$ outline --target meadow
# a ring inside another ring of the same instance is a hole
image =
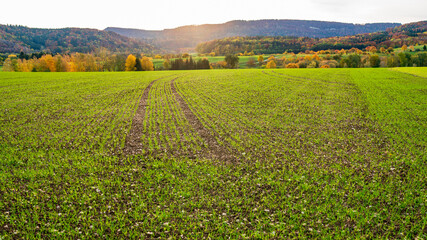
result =
[[[107,73],[0,73],[0,239],[65,238],[93,238],[276,239],[289,238],[366,239],[379,238],[402,239],[427,239],[427,68],[382,69],[311,69],[167,71]]]

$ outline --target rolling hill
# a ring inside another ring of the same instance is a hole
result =
[[[167,29],[159,31],[154,31],[135,29],[108,27],[104,30],[114,32],[129,37],[139,39],[143,39],[159,47],[169,50],[176,50],[182,48],[194,48],[198,44],[202,42],[228,37],[241,36],[289,36],[321,38],[340,36],[344,36],[381,31],[401,25],[400,23],[381,23],[359,24],[319,21],[297,20],[259,20],[249,21],[238,20],[220,24],[212,24],[185,26],[172,29]]]
[[[140,52],[149,53],[157,49],[141,40],[129,38],[110,31],[102,31],[94,29],[73,28],[53,29],[29,28],[24,26],[0,25],[0,53],[19,53],[20,51],[27,52],[36,52],[41,51],[55,53],[69,53],[76,52],[87,53],[92,52],[101,47],[107,48],[112,52]]]
[[[372,33],[359,34],[348,36],[322,38],[296,37],[289,37],[275,36],[277,37],[263,36],[229,37],[209,41],[198,44],[196,48],[196,52],[206,54],[212,52],[221,55],[249,52],[253,51],[256,54],[264,54],[281,53],[285,51],[298,53],[303,51],[310,50],[316,51],[323,50],[336,50],[356,48],[361,49],[371,46],[388,48],[390,47],[394,48],[403,46],[405,44],[408,46],[417,44],[422,45],[427,44],[427,20],[418,22],[406,24],[393,28],[389,28],[385,31],[379,31]]]

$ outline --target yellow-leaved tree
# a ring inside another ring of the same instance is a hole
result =
[[[15,56],[15,58],[11,58],[10,56],[4,61],[3,66],[3,71],[8,72],[14,72],[18,70],[17,61]]]
[[[402,46],[401,50],[404,52],[406,51],[408,47],[407,46],[406,44]]]
[[[264,58],[261,54],[260,56],[259,54],[258,59],[259,64],[262,64],[263,60],[264,62]]]
[[[134,55],[130,54],[127,58],[126,60],[125,67],[125,71],[135,71],[136,69],[135,64],[136,66],[136,57]]]
[[[33,69],[34,68],[33,63],[33,59],[29,60],[23,59],[19,59],[18,62],[18,71],[21,72],[31,72]]]
[[[170,61],[166,59],[165,61],[164,59],[163,66],[166,71],[167,70],[170,68]]]
[[[142,70],[145,71],[152,71],[154,70],[154,66],[152,62],[149,58],[144,56],[144,58],[143,56],[141,60]]]
[[[46,62],[45,63],[47,67],[50,72],[54,72],[56,71],[55,62],[52,56],[53,55],[48,54],[41,57],[42,60]]]

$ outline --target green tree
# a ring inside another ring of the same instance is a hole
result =
[[[381,62],[381,61],[378,55],[374,54],[376,55],[371,55],[369,59],[369,60],[371,67],[379,67]]]
[[[360,55],[356,54],[352,54],[348,56],[349,63],[349,67],[352,68],[360,68],[362,64],[361,58]]]
[[[9,55],[7,59],[4,61],[3,66],[3,71],[8,72],[14,72],[18,70],[18,63],[16,55]]]
[[[422,53],[418,54],[418,61],[417,66],[420,67],[427,66],[427,54],[425,53]]]
[[[14,65],[18,65],[13,62],[17,60],[12,60],[11,58],[7,58],[4,62],[3,69],[3,71],[8,72],[15,72],[17,69],[18,68]]]
[[[404,67],[411,66],[411,54],[402,52],[401,51],[398,55],[400,63],[400,67]]]
[[[398,67],[399,65],[399,58],[396,56],[391,56],[387,58],[387,67]]]
[[[239,62],[239,58],[238,56],[229,54],[225,56],[225,62],[227,63],[227,67],[230,68],[237,68]]]

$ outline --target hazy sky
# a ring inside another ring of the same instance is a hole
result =
[[[57,0],[5,0],[0,3],[0,24],[16,24],[31,27],[49,28],[78,27],[103,29],[110,26],[115,27],[137,28],[151,30],[158,30],[186,25],[213,23],[222,23],[232,20],[281,19],[298,19],[334,21],[353,23],[384,22],[395,22],[404,23],[427,20],[427,0],[290,0],[215,0],[211,1],[195,0],[124,0],[120,1],[114,0],[71,0],[67,1]]]

